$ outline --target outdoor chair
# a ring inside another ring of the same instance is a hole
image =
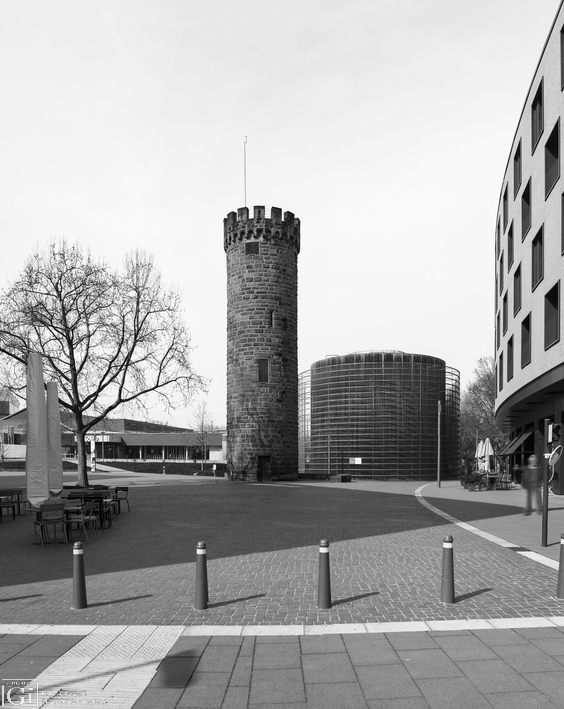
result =
[[[83,497],[85,501],[92,501],[94,505],[94,513],[98,516],[100,527],[103,530],[112,526],[112,504],[113,500],[109,497],[107,492],[98,490],[89,490],[87,494]]]
[[[510,473],[504,473],[501,478],[501,485],[502,489],[506,489],[508,490],[512,488],[512,477]]]
[[[86,528],[90,525],[93,530],[96,538],[97,538],[97,523],[98,519],[94,511],[95,501],[86,501],[81,506],[80,510],[67,510],[66,517],[67,524],[72,530],[72,524],[76,524],[82,527],[82,531],[89,544],[89,540]]]
[[[130,511],[130,504],[128,500],[128,493],[129,487],[115,487],[115,496],[114,500],[117,504],[118,514],[121,514],[121,503],[123,502],[127,503],[128,511]]]
[[[22,514],[31,513],[34,511],[30,502],[27,498],[27,490],[26,486],[21,488],[13,488],[18,494],[19,492],[17,507],[18,505],[18,514]]]
[[[12,489],[8,489],[4,490],[0,490],[0,522],[3,522],[3,518],[4,510],[11,510],[12,514],[13,521],[15,521],[16,509],[19,505],[18,499],[18,495],[16,491]]]
[[[64,544],[68,543],[66,528],[66,520],[64,508],[64,502],[60,501],[51,502],[47,501],[41,505],[34,524],[34,537],[39,536],[43,547],[45,539],[49,539],[49,527],[52,525],[55,539],[56,540],[57,527],[60,526],[63,534]]]

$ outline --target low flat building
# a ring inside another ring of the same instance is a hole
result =
[[[193,462],[203,460],[213,462],[226,462],[226,433],[222,431],[213,431],[203,432],[156,423],[124,418],[112,419],[108,418],[93,427],[86,436],[86,440],[90,445],[90,451],[95,453],[98,461],[137,461],[156,460]],[[0,420],[0,436],[4,444],[4,458],[24,458],[26,451],[26,409],[23,409]],[[66,413],[62,411],[61,420],[63,456],[71,458],[76,456],[76,440]]]

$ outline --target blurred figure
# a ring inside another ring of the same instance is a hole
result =
[[[526,498],[524,514],[529,516],[532,511],[533,495],[535,496],[538,515],[542,513],[541,488],[541,470],[538,465],[538,460],[536,455],[531,455],[528,459],[528,466],[522,471],[521,480],[521,486],[525,488],[526,494]]]

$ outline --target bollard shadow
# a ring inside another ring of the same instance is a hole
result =
[[[370,592],[372,593],[367,593],[345,598],[332,601],[332,606],[335,606],[353,602],[361,599],[370,597],[380,595],[379,592]]]
[[[103,602],[93,603],[88,603],[88,608],[110,605],[132,601],[147,598],[151,598],[154,596],[151,594],[146,594],[148,595],[143,595],[131,597],[123,599],[112,600]]]
[[[489,592],[493,591],[493,588],[484,588],[455,597],[455,604],[483,594]]]
[[[42,597],[45,594],[31,594],[29,595],[22,596],[16,597],[4,598],[0,599],[0,603],[13,601],[24,600],[30,598]]]
[[[208,608],[215,608],[233,604],[247,601],[267,596],[263,593],[255,595],[252,596],[242,597],[235,599],[214,603],[208,603]]]
[[[144,569],[160,569],[167,574],[165,584],[180,582],[192,575],[197,542],[205,539],[210,564],[228,559],[234,571],[252,555],[310,549],[313,559],[320,539],[328,539],[332,544],[344,541],[369,539],[372,546],[390,535],[436,528],[442,533],[447,522],[416,499],[413,494],[420,482],[359,484],[346,487],[328,483],[297,483],[283,485],[243,483],[215,485],[168,485],[130,488],[131,509],[117,516],[112,527],[99,534],[96,544],[86,546],[84,552],[87,576],[95,576]],[[34,546],[33,519],[29,516],[20,516],[12,523],[2,525],[2,558],[3,572],[0,576],[0,587],[47,582],[56,579],[68,579],[72,545],[56,544]],[[464,522],[477,523],[482,519],[512,517],[521,520],[523,497],[519,490],[470,494],[458,485],[444,500],[432,491],[424,496],[430,503]],[[152,591],[155,597],[161,596],[162,578],[157,583],[147,576],[142,590]],[[42,592],[43,588],[29,586],[29,591]],[[551,499],[551,509],[561,501]]]

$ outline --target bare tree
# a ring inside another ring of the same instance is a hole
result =
[[[216,427],[212,417],[209,412],[205,401],[200,401],[196,407],[191,422],[191,427],[193,428],[197,446],[200,450],[201,454],[201,469],[203,472],[205,458],[208,447],[209,433],[215,431]]]
[[[500,450],[507,441],[507,437],[497,426],[495,420],[496,373],[494,359],[490,357],[480,357],[473,372],[475,378],[468,384],[461,397],[461,449],[463,456],[473,459],[476,447],[476,439],[482,439],[489,438],[496,453]]]
[[[78,484],[87,485],[85,433],[120,406],[146,410],[147,395],[154,395],[169,410],[179,399],[186,405],[194,392],[203,388],[203,380],[193,371],[189,356],[191,348],[189,335],[181,316],[180,294],[174,289],[164,286],[153,259],[141,251],[133,251],[126,257],[121,272],[111,270],[105,262],[96,259],[76,245],[52,241],[44,252],[37,248],[27,261],[21,276],[0,295],[0,353],[4,374],[12,389],[22,395],[25,384],[25,369],[29,352],[42,354],[46,380],[53,379],[58,383],[60,404],[71,414],[78,451]]]

